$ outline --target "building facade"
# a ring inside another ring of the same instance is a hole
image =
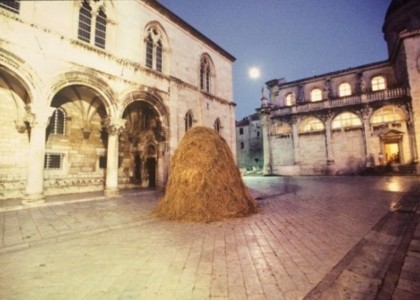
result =
[[[0,199],[22,197],[28,201],[41,199],[46,195],[104,190],[107,195],[117,194],[120,188],[163,187],[167,179],[170,159],[186,130],[193,126],[201,125],[213,128],[221,134],[235,153],[235,117],[232,82],[232,66],[235,58],[159,3],[152,0],[111,1],[97,0],[71,1],[14,1],[0,1],[0,166]]]
[[[264,174],[301,175],[328,174],[332,175],[360,173],[372,169],[386,168],[420,174],[419,158],[420,142],[420,2],[416,0],[393,0],[387,12],[383,28],[384,36],[388,44],[389,56],[388,60],[293,81],[288,83],[283,79],[274,79],[266,83],[270,94],[268,99],[263,96],[259,112],[263,129],[264,159]]]
[[[240,169],[244,173],[251,171],[261,170],[263,165],[262,142],[262,136],[261,132],[259,115],[256,113],[246,117],[241,120],[236,122],[236,140],[237,142],[236,147],[237,151],[236,155],[237,159],[237,164]]]

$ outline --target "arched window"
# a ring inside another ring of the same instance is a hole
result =
[[[106,29],[107,19],[107,18],[103,10],[103,8],[101,8],[96,18],[95,37],[95,45],[101,48],[105,48]]]
[[[295,103],[295,98],[293,93],[288,93],[285,97],[285,106],[291,106],[295,104],[294,101]]]
[[[292,130],[290,126],[286,123],[282,122],[277,122],[273,124],[270,129],[270,134],[273,135],[287,135],[291,134]]]
[[[323,131],[325,127],[321,120],[317,119],[319,118],[311,117],[309,117],[307,118],[301,122],[298,129],[299,133],[312,132]]]
[[[17,13],[18,15],[20,8],[20,0],[9,0],[7,1],[0,1],[0,7],[8,10],[14,13]]]
[[[187,131],[192,127],[193,123],[193,116],[191,111],[187,112],[184,119],[185,119],[185,132]]]
[[[79,11],[79,19],[78,34],[78,38],[83,41],[88,42],[90,42],[91,30],[91,19],[92,9],[89,4],[87,0],[86,0],[84,1],[83,1],[82,5]]]
[[[214,123],[214,130],[219,133],[220,133],[221,127],[221,123],[219,118],[217,118]]]
[[[371,124],[391,123],[396,122],[404,121],[405,119],[405,115],[403,111],[399,108],[394,106],[387,106],[381,108],[374,112],[374,113],[371,119]]]
[[[48,127],[48,131],[50,134],[59,135],[65,135],[66,126],[66,115],[64,110],[60,108],[56,108],[51,118],[50,117],[50,122]]]
[[[321,101],[322,99],[322,90],[318,88],[314,88],[316,89],[312,89],[310,94],[310,98],[311,102]]]
[[[145,63],[147,68],[153,69],[159,72],[163,72],[163,55],[164,49],[163,38],[161,33],[157,26],[151,26],[147,29],[147,33],[145,41],[146,51]]]
[[[107,17],[105,13],[103,5],[97,5],[97,13],[93,12],[88,0],[84,0],[80,8],[79,12],[78,35],[78,39],[91,44],[91,40],[92,26],[94,29],[94,39],[92,42],[96,46],[101,48],[105,48],[106,34],[107,21]],[[92,20],[92,15],[96,15],[95,20]],[[95,0],[95,2],[103,2],[103,0]]]
[[[372,91],[376,91],[385,90],[386,88],[386,81],[384,77],[382,76],[374,76],[371,81]]]
[[[333,119],[332,124],[332,129],[337,129],[353,127],[357,127],[362,125],[362,123],[360,119],[356,114],[349,112],[345,112],[338,115]]]
[[[211,65],[210,60],[208,57],[204,56],[201,58],[200,65],[200,89],[203,91],[210,93],[211,91]]]
[[[351,85],[348,83],[346,82],[339,85],[339,97],[341,97],[350,96],[352,92],[351,89]]]

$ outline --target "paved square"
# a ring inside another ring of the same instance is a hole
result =
[[[419,184],[419,178],[413,177],[245,177],[244,181],[258,200],[259,212],[253,216],[208,224],[164,221],[153,216],[151,212],[161,194],[157,192],[128,193],[116,198],[63,203],[52,201],[46,206],[0,212],[0,299],[302,299],[371,229],[414,184]]]

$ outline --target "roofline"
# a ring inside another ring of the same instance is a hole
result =
[[[278,84],[278,79],[274,79],[270,80],[265,83],[268,87],[272,87],[278,85],[284,86],[285,85],[292,85],[303,81],[307,81],[321,78],[326,77],[337,75],[349,72],[352,72],[359,69],[368,68],[376,66],[385,66],[390,64],[389,60],[384,60],[382,61],[376,62],[358,66],[356,67],[351,67],[347,69],[344,69],[336,71],[313,76],[299,79],[288,82],[287,81],[281,84]]]
[[[156,0],[140,0],[142,1],[170,19],[172,21],[178,24],[182,27],[188,32],[197,38],[201,40],[211,47],[211,48],[219,53],[228,59],[232,62],[236,61],[236,58],[207,37],[199,31],[193,27],[181,18],[167,8],[161,4]]]

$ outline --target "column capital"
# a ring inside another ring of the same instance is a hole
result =
[[[49,121],[55,109],[56,108],[50,107],[45,107],[33,106],[29,104],[25,107],[26,113],[24,120],[26,123],[27,121],[31,128],[32,127],[37,127],[35,126],[47,127],[49,123]]]
[[[126,120],[124,119],[117,118],[111,117],[109,117],[105,119],[104,124],[107,129],[108,133],[111,135],[117,135],[121,134],[125,127]]]

